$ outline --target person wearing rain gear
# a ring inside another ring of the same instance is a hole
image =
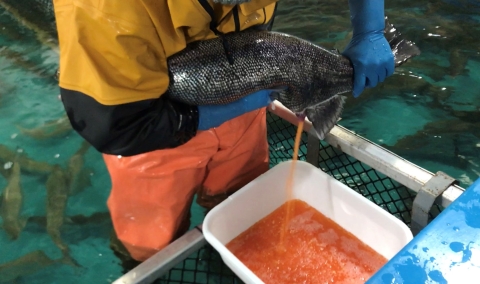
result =
[[[59,83],[62,101],[73,128],[102,154],[112,181],[112,189],[107,203],[117,236],[134,259],[142,262],[188,230],[190,223],[190,207],[196,193],[198,203],[205,208],[211,208],[244,185],[269,169],[269,156],[266,132],[266,107],[270,102],[270,91],[262,90],[228,105],[216,106],[194,106],[172,101],[162,95],[168,89],[169,79],[166,58],[184,49],[189,42],[211,39],[222,33],[237,32],[249,29],[272,29],[277,0],[129,0],[125,1],[71,0],[54,0],[54,4],[60,51]],[[354,66],[354,96],[359,96],[365,87],[373,87],[393,73],[394,63],[392,54],[384,37],[384,0],[349,0],[354,37],[344,52]]]

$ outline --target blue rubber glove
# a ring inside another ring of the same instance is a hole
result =
[[[353,96],[358,97],[363,91],[365,87],[375,87],[379,82],[383,82],[385,78],[392,75],[394,71],[394,57],[388,42],[384,36],[385,21],[384,12],[384,0],[349,0],[350,13],[353,30],[353,35],[350,42],[342,54],[351,60],[354,70],[354,79]]]
[[[262,90],[255,93],[253,93],[231,103],[224,105],[206,105],[198,106],[199,120],[198,130],[207,130],[213,127],[218,127],[223,123],[243,114],[269,105],[272,101],[270,95],[274,90]]]

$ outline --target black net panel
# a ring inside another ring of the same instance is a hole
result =
[[[320,144],[319,161],[318,167],[336,179],[340,181],[389,212],[409,226],[411,221],[411,210],[413,201],[416,193],[402,185],[352,157],[336,149],[322,141]],[[196,252],[172,269],[155,283],[242,283],[222,261],[218,253],[211,246],[207,245],[200,250]],[[297,127],[274,115],[269,113],[267,117],[268,121],[268,139],[270,147],[270,166],[272,167],[281,162],[292,159],[294,141]],[[303,133],[298,156],[299,160],[306,161],[308,134]],[[434,205],[430,214],[431,219],[441,212],[440,206]]]
[[[158,283],[203,283],[224,283],[226,284],[243,283],[222,261],[218,253],[210,246],[206,245],[172,269],[165,275],[154,283]]]

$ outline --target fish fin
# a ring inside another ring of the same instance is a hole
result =
[[[420,55],[420,50],[414,43],[410,41],[405,39],[401,33],[388,21],[388,17],[385,17],[385,24],[384,35],[387,40],[388,41],[393,54],[394,55],[395,67],[397,67],[401,65],[411,58],[415,56]]]
[[[324,139],[327,133],[329,133],[334,126],[338,121],[342,112],[343,108],[346,98],[345,96],[336,95],[329,100],[312,108],[309,108],[305,111],[308,118],[312,123],[317,136],[320,140]]]
[[[60,259],[60,263],[70,266],[75,267],[82,267],[79,263],[68,254],[64,254],[64,256]]]
[[[72,267],[74,270],[74,274],[77,276],[79,276],[85,273],[86,268],[82,265],[69,254],[68,251],[63,251],[63,256],[58,261],[62,264]]]
[[[12,240],[17,240],[20,236],[26,226],[28,219],[29,218],[23,217],[19,217],[17,221],[13,230],[14,231],[10,231],[10,232],[6,230],[9,235],[11,236]]]

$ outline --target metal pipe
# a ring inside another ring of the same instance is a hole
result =
[[[326,136],[325,141],[336,148],[373,168],[416,192],[420,190],[424,184],[435,175],[431,172],[416,165],[410,162],[390,151],[356,134],[341,126],[337,125]],[[295,125],[298,125],[298,120],[295,114],[283,106],[280,102],[275,101],[269,106],[269,111]],[[442,206],[447,207],[458,197],[463,193],[464,189],[456,185],[452,185],[446,190],[436,202]],[[304,125],[304,129],[312,136],[317,137],[310,121],[306,119]],[[313,141],[309,141],[311,145]]]
[[[208,243],[205,240],[201,230],[201,224],[191,230],[151,257],[134,268],[124,275],[113,282],[113,284],[140,284],[151,283],[162,276],[172,268],[193,253]]]

